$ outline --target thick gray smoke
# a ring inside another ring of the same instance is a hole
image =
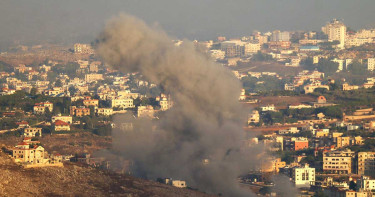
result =
[[[211,193],[217,194],[221,193],[225,196],[250,196],[251,192],[239,189],[237,177],[247,172],[254,166],[258,149],[247,150],[243,147],[244,133],[243,128],[245,113],[238,101],[241,86],[239,81],[232,75],[230,71],[211,61],[207,57],[196,50],[193,44],[187,41],[179,47],[174,46],[170,38],[162,31],[156,28],[150,27],[140,20],[130,16],[122,15],[111,20],[100,36],[97,50],[99,54],[107,63],[124,72],[139,72],[148,80],[158,85],[172,96],[175,105],[169,110],[156,122],[141,120],[133,121],[133,127],[132,131],[113,130],[113,149],[124,157],[134,161],[134,174],[151,179],[155,179],[159,177],[170,177],[176,179],[186,180],[189,186]],[[125,117],[117,117],[118,126],[127,121]],[[204,163],[203,159],[209,159],[208,163]]]

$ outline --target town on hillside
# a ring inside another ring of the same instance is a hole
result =
[[[372,197],[375,193],[375,29],[352,29],[339,20],[334,19],[315,31],[284,31],[256,32],[237,38],[220,36],[206,41],[193,40],[193,45],[219,66],[229,69],[243,87],[239,95],[234,95],[245,111],[243,128],[247,135],[243,142],[244,147],[262,146],[266,152],[253,156],[262,163],[237,179],[240,185],[262,196],[279,196],[273,176],[285,176],[297,191],[299,196],[319,196]],[[136,164],[129,159],[118,165],[97,153],[112,148],[112,130],[133,131],[133,123],[115,121],[117,116],[128,115],[132,120],[148,119],[156,122],[175,106],[173,95],[148,80],[139,72],[124,73],[103,62],[94,49],[96,43],[88,44],[77,43],[69,47],[49,44],[31,46],[19,45],[8,51],[0,53],[0,140],[2,151],[23,168],[64,168],[65,163],[76,163],[104,170],[111,170],[125,174],[131,174],[131,169]],[[155,181],[181,188],[189,187],[189,182],[180,177],[164,176]],[[171,40],[176,48],[183,45],[184,40]],[[209,165],[209,158],[201,162]],[[159,128],[152,127],[154,132]]]

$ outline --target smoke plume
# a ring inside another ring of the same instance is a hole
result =
[[[241,85],[229,70],[213,62],[203,54],[199,53],[191,42],[186,41],[180,46],[176,47],[168,36],[160,29],[148,26],[142,21],[132,16],[122,15],[111,20],[100,35],[97,50],[99,54],[107,63],[124,72],[139,72],[149,81],[159,85],[163,90],[171,95],[174,105],[170,110],[166,111],[158,121],[149,121],[142,119],[133,120],[132,129],[125,130],[117,129],[113,130],[113,150],[124,157],[134,161],[134,174],[145,178],[154,179],[161,177],[170,177],[174,179],[186,180],[188,186],[204,191],[215,194],[221,193],[225,196],[250,196],[251,192],[240,189],[238,185],[237,177],[247,172],[254,166],[258,149],[249,150],[243,147],[245,137],[243,129],[245,113],[238,101]],[[126,117],[120,116],[114,121],[119,124],[129,121]]]

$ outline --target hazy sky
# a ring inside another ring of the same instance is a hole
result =
[[[20,43],[26,43],[43,41],[74,42],[87,42],[93,39],[103,27],[107,20],[121,12],[133,14],[151,24],[156,23],[162,27],[172,36],[180,38],[199,39],[212,39],[219,35],[234,36],[249,35],[253,30],[268,31],[276,29],[285,30],[319,30],[322,25],[333,18],[343,19],[345,24],[355,29],[375,26],[375,0],[251,0],[0,0],[0,49],[6,43],[18,41]]]

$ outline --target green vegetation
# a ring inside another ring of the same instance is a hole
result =
[[[246,90],[250,92],[261,92],[278,91],[284,89],[284,85],[285,81],[283,80],[278,79],[277,77],[269,76],[262,76],[264,77],[260,77],[259,79],[255,77],[246,77],[242,79],[243,86],[245,89]]]

